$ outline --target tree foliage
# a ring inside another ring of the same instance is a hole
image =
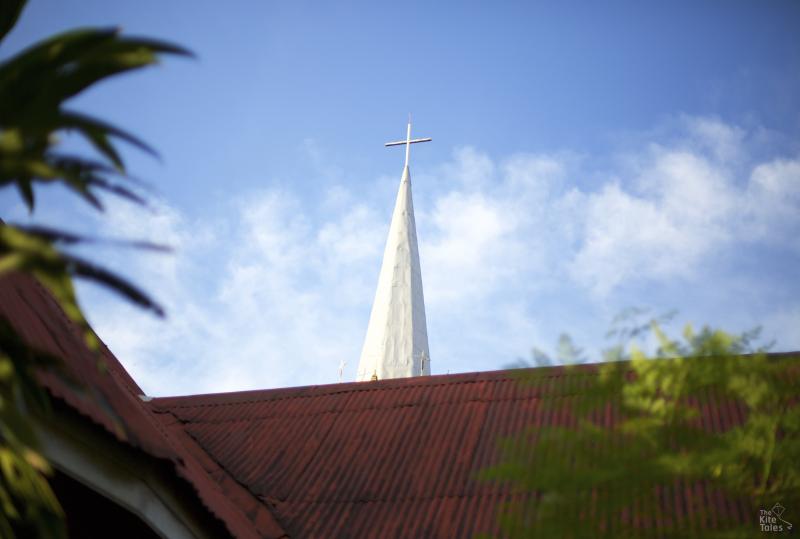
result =
[[[36,184],[61,184],[99,211],[104,209],[99,193],[120,197],[137,204],[146,203],[127,171],[117,146],[121,140],[154,155],[154,151],[135,136],[104,121],[70,109],[69,100],[107,78],[152,65],[164,54],[190,55],[185,49],[160,41],[122,36],[117,28],[84,28],[55,35],[30,47],[0,63],[0,188],[15,187],[31,213],[36,209]],[[45,414],[49,411],[48,395],[37,382],[36,372],[43,369],[63,371],[60,359],[33,348],[16,333],[11,321],[0,318],[0,507],[0,536],[64,537],[62,512],[45,478],[51,469],[40,452],[30,421],[31,414]],[[50,292],[72,322],[82,329],[87,345],[96,352],[99,343],[80,310],[73,285],[73,277],[97,282],[137,305],[163,315],[161,307],[133,284],[95,263],[67,252],[66,247],[98,240],[59,229],[0,223],[0,277],[9,272],[24,272],[37,278]],[[23,0],[4,0],[0,5],[0,43],[12,29],[27,3]],[[58,136],[72,132],[86,139],[96,151],[96,158],[63,151]],[[164,248],[144,242],[131,242],[132,246],[156,249]]]
[[[542,402],[542,406],[567,407],[574,420],[568,424],[536,428],[502,442],[503,460],[484,474],[485,479],[509,481],[523,496],[501,508],[500,519],[503,534],[514,537],[585,537],[692,536],[749,537],[759,532],[758,508],[771,509],[776,502],[800,511],[800,407],[797,402],[800,356],[769,357],[763,350],[750,351],[757,331],[735,336],[706,327],[697,334],[687,325],[681,340],[669,339],[655,321],[649,325],[658,346],[653,358],[635,347],[610,352],[622,360],[596,365],[593,375],[583,377],[586,383],[565,404],[564,399]],[[696,506],[677,508],[675,494],[697,487],[747,507],[751,515],[745,523],[717,515],[711,530],[702,522],[715,509],[695,496]],[[722,412],[740,417],[724,430],[701,414],[701,410]],[[529,382],[535,374],[521,373],[521,383]]]

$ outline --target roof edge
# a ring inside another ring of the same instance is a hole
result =
[[[197,406],[272,400],[315,396],[354,392],[445,385],[514,379],[527,374],[535,374],[541,377],[560,376],[568,372],[582,372],[586,374],[596,373],[599,366],[615,363],[625,364],[630,361],[619,361],[523,368],[506,369],[491,371],[478,371],[463,373],[432,375],[358,382],[351,382],[265,389],[159,397],[155,397],[148,403],[155,408],[168,408],[186,405]],[[774,359],[800,357],[800,351],[767,353],[767,356]],[[742,354],[746,356],[753,354]]]

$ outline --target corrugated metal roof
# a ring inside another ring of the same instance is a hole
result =
[[[80,385],[52,372],[42,373],[39,379],[51,394],[111,434],[121,443],[129,444],[151,456],[172,462],[176,475],[191,483],[204,507],[222,521],[234,537],[249,538],[286,536],[265,506],[244,489],[227,488],[227,483],[237,483],[204,454],[179,426],[171,425],[155,414],[138,397],[142,391],[104,344],[99,356],[88,350],[76,326],[70,322],[50,294],[35,280],[23,274],[7,274],[0,278],[0,313],[28,343],[44,351],[64,358],[69,373]],[[98,368],[98,361],[102,362],[107,373]]]
[[[28,341],[65,358],[72,372],[90,391],[84,394],[53,374],[42,378],[50,392],[124,442],[172,463],[177,475],[190,482],[202,502],[237,537],[470,537],[480,532],[495,532],[498,505],[526,495],[513,492],[507,484],[477,481],[476,473],[498,461],[498,438],[515,434],[530,426],[565,425],[573,422],[570,403],[580,396],[595,368],[589,365],[570,370],[560,367],[535,370],[535,384],[520,385],[517,371],[501,371],[156,399],[144,404],[136,396],[142,392],[106,347],[101,353],[111,375],[102,375],[79,335],[44,289],[26,276],[12,275],[0,279],[0,316],[6,317]],[[732,500],[705,485],[679,483],[663,487],[662,502],[675,510],[665,513],[696,531],[714,529],[723,521],[751,522],[754,512],[743,500]],[[701,405],[700,425],[714,433],[726,430],[744,420],[744,409],[735,402],[714,399]],[[646,530],[660,529],[664,523],[635,507],[625,518]],[[616,419],[610,405],[594,418],[605,425]]]
[[[498,461],[498,437],[516,434],[531,426],[571,424],[570,400],[578,396],[596,370],[591,364],[571,370],[561,367],[537,369],[535,384],[519,384],[519,371],[502,371],[412,378],[283,389],[153,399],[151,407],[182,422],[187,433],[223,468],[270,506],[284,528],[293,537],[468,537],[481,532],[494,532],[498,505],[516,496],[507,485],[477,481],[476,473]],[[702,529],[714,528],[717,518],[744,522],[754,514],[742,505],[700,485],[664,489],[664,503],[675,508],[675,518],[689,518]],[[718,433],[743,421],[744,409],[733,402],[718,402],[702,409],[702,427]],[[630,517],[649,530],[661,526],[634,512]],[[688,515],[695,499],[703,499],[704,515]],[[610,406],[595,419],[606,424],[614,420]],[[559,398],[566,406],[547,406]]]

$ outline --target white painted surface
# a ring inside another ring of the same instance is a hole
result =
[[[123,446],[94,426],[87,425],[88,421],[77,420],[70,416],[56,417],[51,421],[34,423],[44,454],[54,467],[98,493],[137,515],[160,536],[169,539],[211,539],[211,533],[204,524],[211,517],[197,501],[184,500],[178,493],[174,484],[164,477],[164,469],[134,450]],[[204,519],[198,516],[198,511],[203,512]]]
[[[368,381],[375,375],[380,379],[430,375],[430,363],[423,292],[413,206],[409,168],[406,163],[402,176],[385,249],[377,288],[357,373],[356,381]]]

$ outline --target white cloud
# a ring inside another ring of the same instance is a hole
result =
[[[746,153],[746,143],[747,132],[740,127],[727,124],[718,118],[698,117],[683,115],[680,119],[680,123],[684,128],[687,136],[682,140],[684,146],[688,147],[693,151],[708,151],[718,162],[731,164],[739,161]],[[684,135],[680,131],[678,135]]]
[[[498,285],[498,281],[519,268],[509,263],[512,258],[516,258],[515,247],[518,217],[510,214],[502,201],[491,199],[480,193],[469,194],[452,192],[437,201],[431,217],[430,237],[424,241],[422,250],[428,294],[428,302],[435,304],[442,301],[474,300]]]
[[[440,185],[451,185],[450,189],[440,194],[418,214],[422,240],[421,247],[427,299],[432,306],[461,304],[487,298],[493,294],[515,287],[524,291],[538,284],[530,278],[544,273],[554,251],[562,247],[553,243],[552,228],[558,228],[557,235],[567,235],[572,221],[561,221],[560,210],[568,209],[574,198],[560,193],[570,159],[541,155],[515,155],[497,165],[486,155],[469,148],[455,151],[452,163],[443,166],[435,174]],[[456,174],[448,183],[448,174]],[[477,168],[469,169],[475,163]]]
[[[448,180],[448,184],[459,183],[465,188],[470,189],[480,189],[493,180],[495,166],[493,161],[486,155],[481,153],[470,147],[457,149],[453,160],[443,166],[439,177]]]
[[[264,191],[237,203],[228,222],[191,222],[163,204],[143,228],[137,224],[143,216],[131,214],[122,206],[111,209],[107,223],[108,233],[160,238],[176,247],[176,255],[157,258],[139,255],[124,269],[167,306],[169,317],[164,322],[117,301],[98,300],[96,291],[88,290],[90,319],[98,332],[148,393],[163,394],[283,386],[301,378],[308,383],[330,381],[341,359],[357,358],[362,334],[364,305],[368,306],[375,287],[370,269],[378,259],[383,226],[366,207],[356,206],[338,215],[336,220],[311,226],[295,197],[281,191]],[[227,233],[210,239],[201,232],[208,226]],[[106,259],[111,267],[119,267],[120,260]]]
[[[583,244],[575,255],[571,270],[576,279],[600,295],[606,294],[617,285],[630,279],[678,277],[691,277],[702,259],[731,238],[730,219],[738,209],[736,199],[740,196],[722,170],[703,156],[683,150],[654,147],[644,156],[627,188],[618,182],[606,184],[600,192],[587,194],[586,218]]]
[[[770,242],[786,246],[797,242],[788,229],[797,226],[800,207],[800,158],[775,160],[762,163],[739,164],[739,158],[744,152],[745,141],[742,130],[710,120],[698,119],[690,123],[689,136],[668,146],[654,144],[636,160],[633,177],[622,187],[619,182],[605,185],[598,193],[588,194],[585,240],[574,259],[572,275],[602,297],[621,283],[633,279],[689,278],[695,275],[709,257],[743,242]],[[737,178],[741,175],[745,177],[744,184]]]
[[[424,195],[415,197],[429,325],[434,372],[500,367],[570,321],[552,319],[562,303],[593,304],[600,313],[621,301],[615,295],[624,285],[703,279],[709,262],[727,252],[762,243],[797,250],[800,227],[800,158],[794,156],[754,163],[743,158],[748,133],[717,120],[682,118],[680,136],[663,137],[643,145],[617,169],[591,172],[591,178],[607,178],[593,190],[577,188],[592,163],[569,154],[548,155],[520,154],[497,160],[473,148],[457,149],[449,162],[426,172]],[[104,223],[108,234],[150,238],[177,246],[176,256],[114,254],[107,259],[111,267],[122,267],[165,303],[171,316],[164,323],[91,291],[87,302],[94,327],[147,391],[157,395],[334,382],[339,361],[347,360],[346,378],[355,370],[373,296],[389,219],[374,201],[337,182],[315,203],[286,190],[270,189],[249,195],[195,222],[162,202],[151,216],[115,206]],[[773,323],[783,331],[796,320],[796,306],[786,306],[788,314]],[[604,325],[586,312],[584,324]]]
[[[788,238],[794,249],[800,250],[800,241],[798,225],[798,209],[800,209],[800,158],[793,159],[778,159],[757,165],[752,172],[745,196],[745,215],[750,216],[748,234],[751,238],[771,241],[776,240],[780,244]],[[776,230],[784,231],[778,236],[773,235]]]

